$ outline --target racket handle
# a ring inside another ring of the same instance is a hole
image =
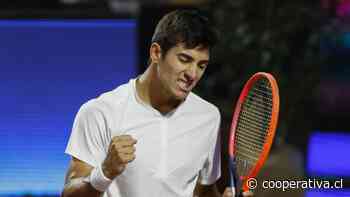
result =
[[[234,158],[230,157],[232,158],[229,158],[229,185],[232,189],[234,189],[236,188],[236,172],[235,174],[236,168],[236,164]],[[232,190],[234,191],[236,190]]]
[[[233,196],[237,197],[235,196],[239,195],[239,191],[237,194],[236,189],[236,183],[237,185],[236,178],[236,172],[235,174],[236,168],[236,164],[234,158],[230,157],[229,162],[229,185],[232,191],[233,195]]]

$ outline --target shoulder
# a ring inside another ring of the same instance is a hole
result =
[[[126,99],[127,99],[128,95],[129,84],[127,83],[121,85],[114,89],[110,91],[102,93],[102,94],[95,98],[89,100],[82,105],[79,111],[79,112],[87,115],[98,114],[105,115],[112,112],[113,111],[118,111],[118,110]]]
[[[209,114],[216,119],[220,121],[221,115],[220,117],[220,112],[217,106],[202,98],[196,94],[191,92],[188,96],[189,101],[188,102],[191,107],[191,110],[194,110],[198,112],[199,113],[204,113]]]

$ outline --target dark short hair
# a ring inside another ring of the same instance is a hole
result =
[[[218,39],[217,31],[211,23],[208,17],[198,10],[190,9],[192,10],[176,10],[171,12],[167,14],[161,19],[157,25],[154,33],[152,39],[152,43],[156,42],[159,44],[162,50],[162,55],[165,56],[168,50],[180,43],[183,43],[186,48],[191,49],[195,48],[199,46],[204,48],[208,48],[209,50],[217,43]]]

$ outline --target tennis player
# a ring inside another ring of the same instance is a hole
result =
[[[218,191],[215,185],[221,174],[220,147],[219,129],[220,125],[220,114],[218,108],[191,92],[203,75],[209,63],[210,51],[217,40],[215,33],[207,18],[194,10],[178,10],[165,15],[158,24],[154,33],[149,51],[150,55],[149,65],[146,71],[136,78],[82,105],[76,116],[66,151],[72,157],[66,178],[62,197],[95,197],[99,196],[118,197],[209,197],[222,196]],[[232,192],[226,190],[223,196],[232,196]]]

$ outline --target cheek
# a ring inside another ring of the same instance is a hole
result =
[[[168,64],[166,70],[165,68],[165,72],[166,74],[168,79],[171,80],[177,79],[182,72],[182,66],[177,64],[176,62],[175,62],[170,65],[171,64]]]
[[[197,74],[196,77],[197,75],[196,80],[199,81],[201,79],[204,74],[204,71],[206,70],[198,70]]]
[[[167,86],[171,86],[171,85],[176,78],[176,70],[174,70],[173,66],[172,66],[168,64],[164,64],[159,67],[159,77],[163,84]]]
[[[175,72],[172,67],[167,65],[168,66],[164,67],[163,74],[165,80],[172,80],[170,79],[174,78],[174,72]]]

